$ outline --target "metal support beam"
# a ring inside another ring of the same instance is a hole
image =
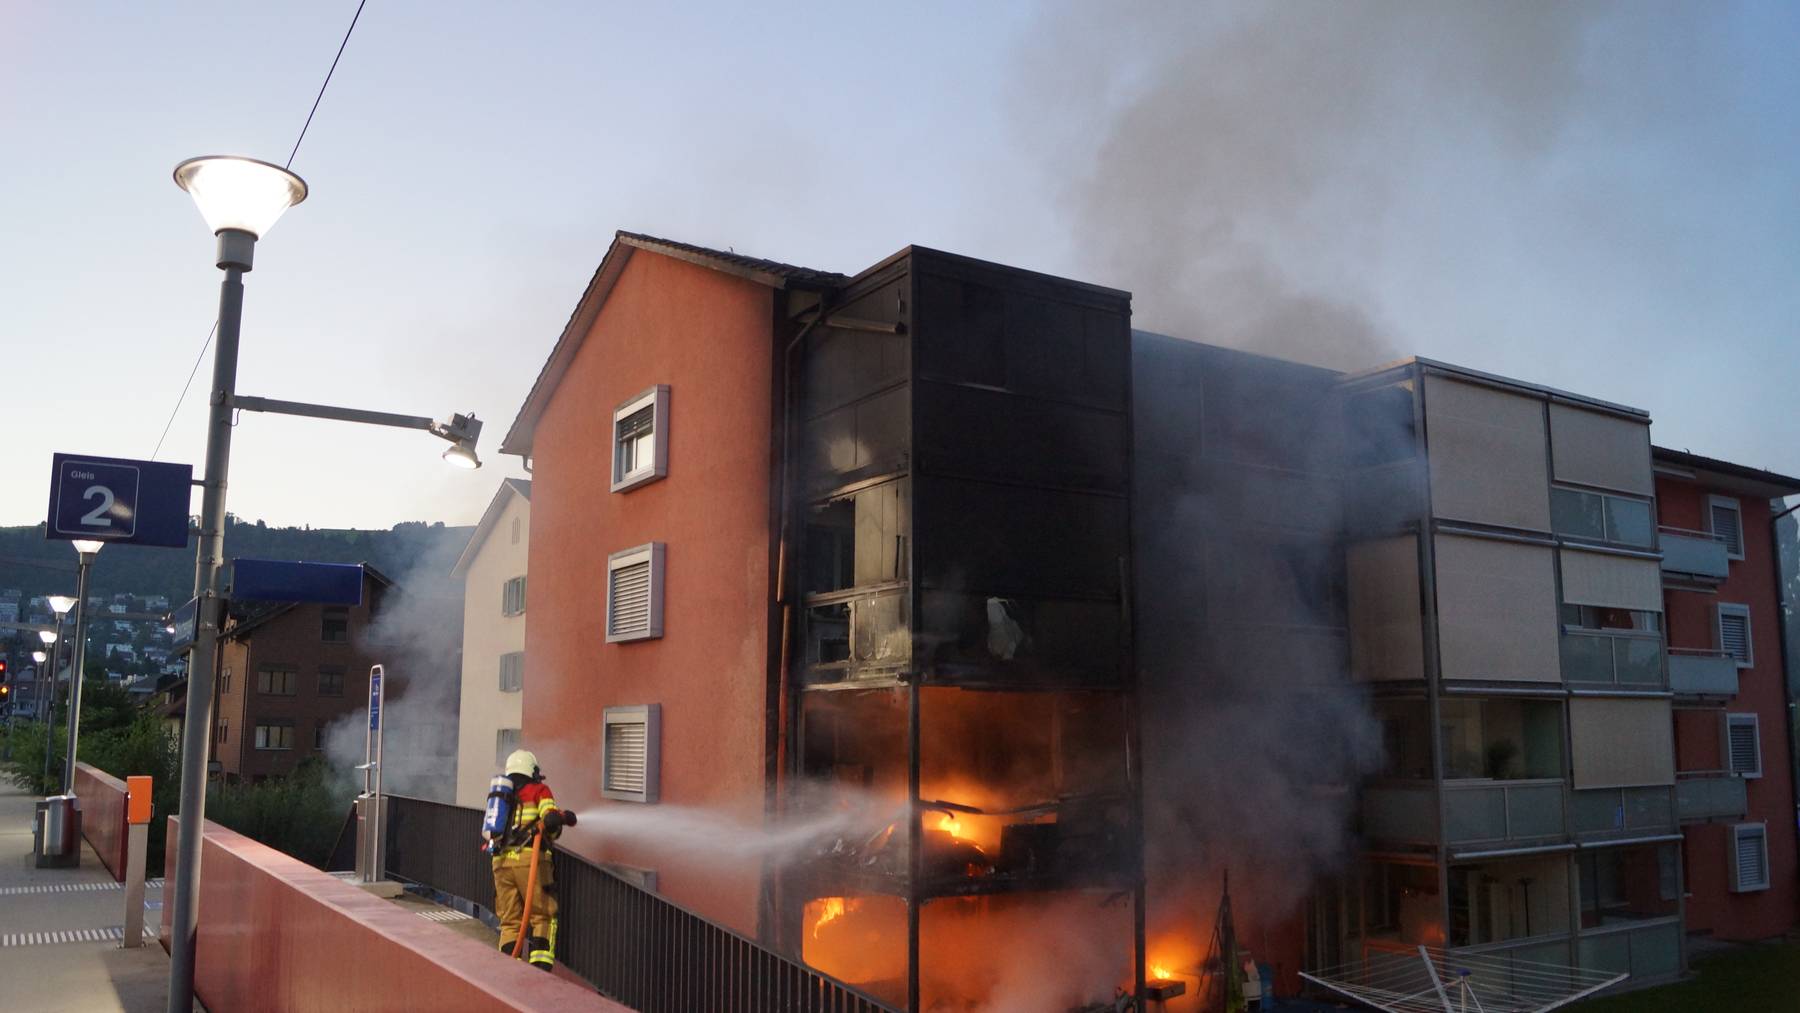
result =
[[[434,431],[438,424],[431,418],[279,400],[231,394],[226,397],[227,408],[239,410],[317,418],[330,420]]]

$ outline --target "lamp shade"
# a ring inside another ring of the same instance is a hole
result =
[[[47,630],[39,630],[38,634],[42,643],[46,645],[54,644],[58,638],[57,633]]]
[[[71,546],[82,556],[97,554],[105,543],[98,540],[71,540]]]
[[[53,613],[59,616],[66,615],[76,603],[76,599],[69,596],[53,595],[46,599]]]
[[[48,656],[46,652],[41,650],[31,652],[31,657],[35,663],[41,665],[47,660]]]
[[[301,178],[285,169],[267,162],[236,156],[204,156],[181,162],[174,171],[175,182],[193,197],[204,219],[215,234],[228,229],[243,230],[260,239],[288,208],[303,201],[307,195],[307,186]]]
[[[481,463],[473,448],[460,442],[443,451],[442,459],[456,467],[471,470],[479,468]]]

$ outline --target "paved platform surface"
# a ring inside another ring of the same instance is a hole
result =
[[[4,1008],[49,1013],[107,1013],[111,1011],[159,1011],[165,1009],[169,959],[153,936],[160,923],[161,880],[152,880],[146,887],[145,946],[129,950],[121,947],[124,893],[84,841],[81,867],[69,869],[36,869],[32,854],[32,827],[36,798],[10,785],[0,785],[0,983],[4,983]]]

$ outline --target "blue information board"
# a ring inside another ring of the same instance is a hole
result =
[[[380,731],[383,669],[378,665],[372,668],[370,678],[369,713],[369,727],[371,731]]]
[[[52,540],[88,540],[171,547],[187,547],[189,535],[189,508],[193,469],[188,465],[54,453],[46,534]]]
[[[253,600],[351,605],[361,605],[364,572],[361,564],[344,564],[241,558],[232,560],[231,599],[239,601]]]

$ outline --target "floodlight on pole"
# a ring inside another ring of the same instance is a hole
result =
[[[75,605],[76,599],[69,596],[53,595],[47,597],[46,601],[54,614],[59,617],[66,615]]]
[[[79,562],[75,608],[74,645],[70,683],[63,789],[65,795],[74,795],[76,754],[85,665],[87,606],[91,568],[105,542],[94,540],[74,540],[70,543],[77,553]]]

